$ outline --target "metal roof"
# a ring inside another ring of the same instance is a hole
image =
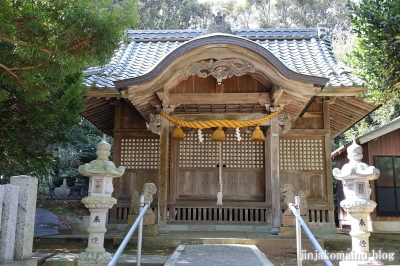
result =
[[[340,64],[334,58],[330,42],[327,38],[318,35],[318,29],[234,29],[233,32],[240,38],[244,38],[252,41],[263,47],[269,51],[279,60],[290,69],[297,73],[311,76],[328,78],[330,80],[324,87],[351,87],[360,86],[361,80],[351,74]],[[84,71],[86,78],[84,83],[88,86],[100,88],[115,88],[114,80],[117,81],[138,77],[150,72],[161,60],[178,47],[185,43],[202,37],[205,30],[129,30],[125,32],[129,42],[121,44],[120,48],[116,51],[109,64],[101,68],[91,68]]]
[[[400,117],[397,117],[388,123],[382,126],[368,132],[358,137],[354,137],[354,138],[359,144],[363,144],[389,133],[396,130],[400,128]],[[344,150],[347,150],[347,147],[354,141],[349,141],[331,153],[331,157],[334,159],[337,155],[341,154]]]

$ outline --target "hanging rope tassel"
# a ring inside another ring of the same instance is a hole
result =
[[[265,137],[259,126],[258,124],[253,132],[251,137],[251,141],[256,142],[260,142],[265,141]]]
[[[179,140],[179,141],[184,139],[185,137],[183,131],[180,126],[181,125],[176,125],[176,126],[171,136],[171,139],[178,140]]]
[[[211,137],[211,140],[214,141],[221,142],[226,141],[226,138],[225,133],[222,129],[222,127],[218,127],[213,133]]]

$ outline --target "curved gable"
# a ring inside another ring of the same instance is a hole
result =
[[[149,71],[142,75],[127,79],[114,81],[116,87],[122,89],[125,97],[148,94],[153,92],[162,87],[169,86],[187,78],[188,74],[184,73],[184,69],[191,63],[213,59],[221,60],[234,58],[241,59],[248,62],[253,65],[255,69],[254,76],[258,79],[262,81],[264,76],[276,84],[298,93],[309,95],[317,95],[322,87],[330,80],[324,77],[306,75],[296,72],[292,69],[266,48],[252,41],[236,36],[224,34],[210,34],[187,42],[179,46],[166,55],[162,60]]]

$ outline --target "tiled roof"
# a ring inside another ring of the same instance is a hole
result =
[[[251,40],[268,50],[289,68],[300,74],[329,78],[329,81],[326,87],[345,87],[358,86],[362,83],[357,77],[353,76],[341,65],[334,59],[330,41],[323,37],[319,37],[317,29],[234,29],[233,31],[237,36]],[[127,36],[131,41],[128,43],[122,44],[111,60],[109,64],[102,68],[90,68],[84,72],[86,76],[85,84],[89,86],[95,85],[98,89],[106,87],[114,88],[114,81],[127,79],[141,76],[147,73],[173,50],[185,43],[202,36],[203,30],[127,30]]]

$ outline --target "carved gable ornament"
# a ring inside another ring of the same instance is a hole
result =
[[[232,77],[233,75],[238,76],[244,75],[248,73],[253,73],[255,70],[254,66],[250,64],[250,63],[240,59],[220,60],[216,60],[216,62],[212,59],[208,62],[202,61],[199,63],[191,63],[185,68],[185,73],[191,75],[196,75],[196,74],[200,77],[205,78],[211,75],[217,80],[219,86],[220,84],[221,86],[222,80]]]

